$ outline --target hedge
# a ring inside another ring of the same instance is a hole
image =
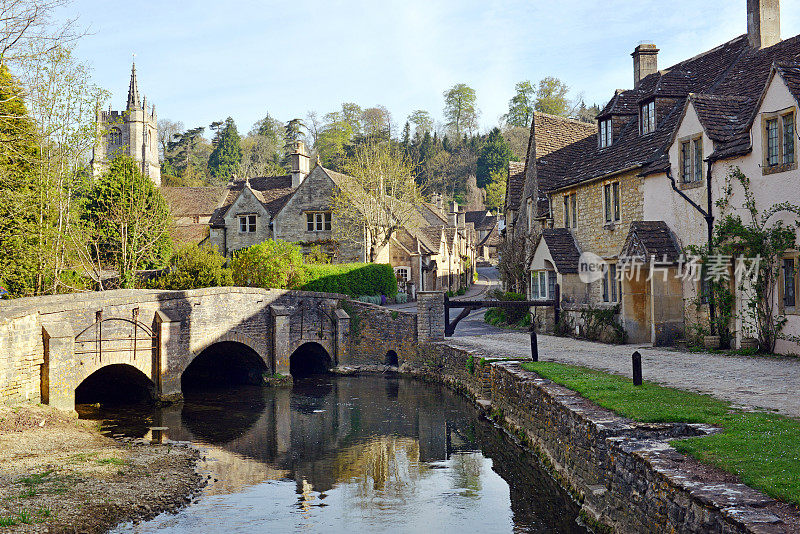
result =
[[[384,295],[392,298],[398,291],[396,278],[393,268],[387,264],[348,263],[350,264],[330,264],[306,265],[307,276],[306,281],[300,288],[302,290],[345,294],[355,297],[365,295]]]

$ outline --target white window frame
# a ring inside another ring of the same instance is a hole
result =
[[[599,147],[604,148],[613,145],[613,132],[612,119],[605,119],[600,121],[599,122],[599,134],[598,138],[599,142]]]
[[[611,181],[603,184],[603,204],[604,224],[614,224],[618,223],[622,220],[621,213],[621,186],[619,181]],[[609,192],[611,193],[611,197],[609,199]]]
[[[313,212],[306,212],[307,231],[313,232],[332,231],[332,213],[329,211],[317,211]]]
[[[402,274],[402,282],[409,282],[411,279],[410,268],[407,266],[399,266],[394,268],[396,279]]]
[[[255,233],[257,228],[257,216],[254,214],[247,214],[238,216],[239,224],[239,233]]]
[[[640,106],[640,129],[642,135],[654,132],[656,128],[656,117],[655,102],[654,100]]]
[[[534,270],[530,271],[530,290],[531,300],[547,300],[553,297],[551,286],[551,279],[554,287],[555,286],[557,274],[554,270]]]

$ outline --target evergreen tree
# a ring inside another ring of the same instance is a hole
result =
[[[477,181],[479,187],[484,187],[492,180],[492,174],[499,172],[506,173],[508,166],[508,162],[515,157],[498,128],[494,128],[489,134],[479,152],[477,160]]]
[[[401,144],[407,155],[410,148],[411,143],[410,136],[410,125],[407,120],[404,126],[402,135]]]
[[[238,172],[242,159],[241,139],[238,133],[235,123],[230,116],[223,122],[218,122],[212,123],[211,128],[215,130],[216,134],[213,143],[214,148],[210,155],[208,163],[209,170],[212,176],[219,182],[226,181]]]

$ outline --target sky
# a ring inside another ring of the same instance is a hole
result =
[[[342,102],[354,102],[364,107],[384,105],[400,128],[412,110],[427,109],[438,122],[442,120],[443,92],[457,83],[465,83],[476,89],[482,131],[493,128],[507,108],[517,82],[557,76],[571,88],[571,98],[582,94],[586,103],[604,105],[617,89],[633,86],[632,51],[643,40],[658,45],[660,69],[712,48],[746,32],[746,0],[548,0],[504,1],[482,0],[274,1],[220,0],[126,1],[74,0],[59,16],[79,16],[79,23],[91,32],[78,45],[77,56],[92,67],[94,82],[112,92],[112,109],[122,109],[126,102],[132,56],[135,52],[140,93],[156,106],[159,119],[181,120],[188,129],[232,116],[243,134],[268,113],[284,122],[313,110],[320,115],[339,109]],[[782,1],[782,38],[800,34],[800,2]]]

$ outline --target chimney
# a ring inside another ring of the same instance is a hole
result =
[[[637,46],[632,54],[634,66],[634,88],[638,88],[640,81],[649,75],[658,71],[657,58],[659,50],[654,44],[643,42]]]
[[[449,220],[450,226],[455,227],[457,226],[458,220],[459,205],[456,201],[452,201],[451,206],[451,210],[449,216]]]
[[[747,16],[748,40],[751,47],[757,49],[767,48],[781,41],[780,34],[780,0],[747,0]]]
[[[307,152],[305,144],[301,141],[296,141],[294,144],[294,149],[290,157],[291,165],[292,187],[297,189],[304,179],[310,173],[310,158]]]

